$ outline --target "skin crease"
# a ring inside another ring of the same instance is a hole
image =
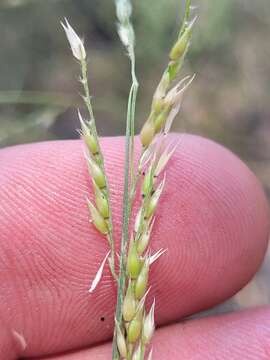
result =
[[[112,334],[114,301],[116,292],[107,266],[101,283],[92,295],[87,292],[98,268],[108,250],[106,242],[88,221],[88,214],[85,198],[86,194],[92,192],[80,141],[59,141],[7,148],[0,151],[0,280],[1,284],[0,301],[0,359],[7,360],[48,355],[91,346],[87,359],[108,359],[108,346],[94,348],[96,344],[110,339]],[[168,165],[165,190],[159,205],[157,218],[151,244],[153,252],[163,247],[169,250],[152,267],[150,276],[151,290],[149,300],[156,298],[156,321],[158,325],[165,325],[218,303],[231,296],[247,283],[258,269],[266,250],[269,231],[269,210],[262,188],[255,177],[241,161],[227,150],[211,141],[191,135],[183,135],[175,155]],[[155,360],[168,359],[168,343],[174,352],[171,356],[176,359],[179,352],[186,359],[268,359],[270,319],[268,309],[264,309],[216,318],[191,321],[158,330],[155,340],[156,351]],[[106,138],[102,141],[111,190],[116,239],[120,238],[123,177],[124,143],[123,138]],[[86,359],[86,352],[58,357],[54,359]],[[253,348],[251,358],[242,352],[247,344]],[[27,344],[25,350],[21,339],[14,335],[14,331],[23,336]],[[257,339],[247,341],[248,330]],[[232,355],[233,339],[239,351]],[[171,140],[176,141],[179,136],[173,135]]]

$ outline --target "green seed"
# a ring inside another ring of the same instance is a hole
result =
[[[154,119],[155,131],[157,133],[163,128],[167,119],[169,113],[171,109],[171,106],[166,104],[167,105],[165,109]]]
[[[145,176],[144,179],[142,186],[142,194],[143,196],[147,196],[151,193],[153,186],[153,173],[151,169],[151,167]]]
[[[163,112],[162,113],[158,115],[154,122],[155,124],[155,132],[157,133],[161,130],[165,123],[167,118],[167,114]]]
[[[98,145],[94,136],[89,132],[88,134],[84,135],[84,140],[90,152],[94,155],[98,153]]]
[[[152,197],[149,202],[146,210],[145,215],[146,219],[152,218],[151,217],[154,213],[156,209],[158,203],[158,199],[157,201],[154,197]]]
[[[135,296],[137,300],[140,300],[144,295],[146,291],[148,283],[149,269],[150,264],[149,263],[149,259],[146,259],[143,266],[141,271],[136,281],[135,290]]]
[[[170,59],[173,60],[177,60],[183,56],[189,44],[190,39],[191,35],[191,28],[189,27],[187,27],[183,34],[177,41],[173,47],[170,53]]]
[[[96,203],[97,208],[104,219],[108,219],[109,217],[109,208],[108,201],[105,195],[104,194],[94,182],[95,193],[95,197]]]
[[[128,287],[126,295],[123,302],[123,307],[122,311],[124,320],[128,322],[130,322],[134,317],[136,313],[136,302],[134,294],[134,287],[132,282],[130,280]]]
[[[150,233],[147,231],[141,235],[141,236],[138,241],[137,250],[139,255],[142,255],[145,251],[149,243],[150,237]]]
[[[153,100],[152,109],[154,110],[155,114],[159,114],[163,109],[165,104],[164,105],[164,100],[162,99],[155,99]]]
[[[87,203],[91,214],[91,218],[94,224],[98,231],[104,235],[106,235],[108,232],[108,227],[106,222],[102,216],[92,203],[88,200],[87,199]]]
[[[82,117],[79,111],[78,110],[78,114],[80,121],[81,125],[81,129],[82,135],[86,145],[87,145],[88,150],[94,155],[97,153],[98,153],[98,145],[96,139],[92,133],[90,129],[90,124],[85,122]]]
[[[132,241],[130,245],[130,247],[127,260],[127,270],[128,274],[132,279],[136,279],[138,276],[140,272],[141,268],[141,261],[138,254],[136,247],[136,245],[134,241]]]
[[[92,158],[88,158],[87,161],[88,159],[89,168],[91,175],[93,178],[97,186],[101,189],[105,188],[106,184],[106,181],[105,176],[102,170],[99,166]]]
[[[142,145],[145,147],[148,147],[152,141],[155,135],[155,128],[154,124],[151,120],[147,120],[147,121],[144,125],[141,131],[140,137]]]
[[[142,326],[142,319],[136,317],[131,321],[129,326],[128,329],[128,334],[127,332],[128,337],[128,341],[131,343],[135,343],[139,338],[141,334]]]

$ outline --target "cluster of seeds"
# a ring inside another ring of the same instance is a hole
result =
[[[115,278],[114,259],[114,246],[112,220],[109,197],[109,189],[104,167],[104,161],[100,146],[92,107],[87,74],[87,57],[85,48],[83,42],[67,21],[62,25],[66,33],[73,55],[79,62],[81,69],[81,76],[80,81],[83,87],[84,91],[83,99],[88,111],[89,120],[85,121],[78,110],[78,115],[82,129],[79,132],[84,142],[86,150],[85,155],[88,167],[90,177],[92,180],[95,197],[95,205],[87,198],[87,203],[89,210],[92,223],[101,234],[107,237],[111,251],[111,255],[109,261],[112,274]]]
[[[82,137],[85,143],[87,150],[86,158],[88,166],[90,177],[91,175],[95,196],[95,207],[92,203],[88,198],[87,201],[93,223],[99,232],[104,235],[108,234],[109,207],[107,193],[108,195],[106,184],[106,178],[100,163],[100,158],[97,144],[94,136],[91,130],[91,122],[85,123],[80,115],[81,127],[81,131]]]
[[[141,156],[139,160],[137,173],[135,175],[133,156],[135,104],[138,84],[135,73],[135,54],[134,50],[135,38],[131,20],[132,7],[129,0],[115,0],[118,20],[118,30],[120,38],[127,49],[131,62],[131,70],[133,82],[130,93],[127,124],[132,128],[126,139],[132,139],[127,151],[132,168],[127,167],[129,175],[127,181],[128,196],[123,198],[129,202],[123,202],[127,205],[128,222],[123,221],[123,234],[119,266],[119,273],[115,272],[114,261],[115,253],[108,183],[104,168],[104,160],[101,151],[94,118],[88,86],[86,52],[82,41],[68,23],[62,24],[70,44],[73,55],[80,62],[82,73],[81,80],[84,90],[84,99],[89,115],[89,121],[84,121],[79,111],[81,126],[80,133],[86,148],[86,157],[89,173],[92,180],[94,192],[94,203],[87,199],[92,222],[100,234],[107,237],[110,246],[110,250],[103,261],[98,271],[89,291],[94,291],[101,278],[104,266],[110,254],[109,260],[111,272],[118,285],[118,291],[113,348],[113,360],[143,360],[148,352],[148,360],[152,360],[152,351],[147,349],[152,339],[155,328],[154,316],[155,306],[155,298],[149,311],[146,311],[145,302],[150,289],[148,282],[150,267],[166,250],[161,249],[152,255],[149,246],[157,208],[165,183],[164,169],[177,147],[167,143],[167,137],[174,119],[180,109],[184,92],[194,78],[186,77],[173,87],[174,81],[181,69],[190,44],[192,29],[196,18],[190,21],[191,0],[187,0],[184,20],[177,40],[170,51],[169,62],[154,94],[150,113],[141,131],[140,136],[142,148]],[[128,226],[137,187],[140,181],[141,203],[135,221],[134,228],[130,237]]]
[[[179,34],[179,37],[169,53],[170,60],[166,69],[154,94],[150,114],[141,131],[140,137],[143,147],[147,148],[152,142],[156,134],[160,133],[161,130],[168,132],[170,129],[171,122],[179,110],[175,111],[174,110],[181,102],[182,94],[186,86],[193,80],[188,77],[183,80],[189,80],[188,84],[183,87],[183,81],[182,81],[169,92],[170,87],[180,71],[190,44],[192,29],[195,22],[196,18],[189,22],[189,16],[190,12],[188,7],[187,9],[182,28]],[[169,117],[172,117],[172,120],[168,122]],[[164,126],[167,122],[167,127]]]
[[[190,44],[192,29],[195,19],[189,22],[190,4],[188,2],[183,25],[178,38],[171,50],[169,63],[154,94],[150,113],[141,131],[140,137],[142,146],[142,152],[138,169],[138,178],[142,178],[140,193],[142,200],[140,208],[136,217],[134,230],[130,240],[126,263],[127,283],[126,291],[122,307],[122,324],[116,322],[118,351],[123,359],[138,360],[144,359],[147,345],[151,342],[155,327],[154,319],[155,299],[149,312],[145,311],[145,299],[150,289],[148,283],[150,265],[163,253],[163,248],[151,256],[149,246],[151,234],[155,220],[156,209],[165,184],[165,174],[160,181],[160,176],[174,152],[176,147],[166,146],[167,135],[170,130],[172,123],[180,108],[184,91],[192,81],[193,77],[186,77],[175,86],[171,87],[181,68]],[[147,357],[152,359],[152,350]]]
[[[158,151],[155,151],[150,165],[146,171],[141,187],[142,202],[135,221],[134,231],[130,240],[126,264],[127,280],[127,286],[122,308],[122,313],[123,321],[122,328],[117,323],[117,341],[119,351],[122,357],[134,360],[144,359],[144,354],[147,346],[151,341],[155,327],[154,319],[155,299],[148,314],[145,309],[145,300],[149,291],[148,282],[150,266],[165,251],[161,250],[151,256],[149,249],[149,243],[155,219],[154,217],[160,196],[164,187],[165,181],[165,177],[159,182],[159,176],[166,164],[171,154],[166,152],[158,157]]]

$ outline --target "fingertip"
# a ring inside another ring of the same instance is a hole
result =
[[[247,283],[258,269],[264,257],[267,247],[269,232],[269,208],[264,192],[258,180],[242,161],[228,150],[212,141],[197,136],[187,135],[181,135],[180,144],[175,155],[168,166],[166,187],[158,211],[158,216],[154,232],[153,241],[155,248],[168,248],[167,256],[162,257],[159,265],[153,267],[152,280],[157,284],[156,291],[169,301],[163,312],[165,321],[173,320],[177,311],[179,317],[214,305],[231,296]]]
[[[9,290],[0,301],[1,309],[8,305],[14,313],[20,308],[20,314],[16,317],[5,314],[11,327],[16,324],[16,330],[25,329],[24,333],[28,344],[26,356],[66,350],[107,339],[111,336],[113,323],[113,305],[111,299],[115,297],[115,289],[107,268],[104,273],[102,284],[97,293],[89,297],[89,285],[107,251],[107,243],[88,222],[88,214],[84,195],[92,192],[83,155],[83,147],[80,141],[66,141],[29,145],[7,149],[0,152],[0,164],[1,212],[0,216],[1,264],[3,270],[0,275],[2,285]],[[167,182],[159,207],[151,246],[153,250],[169,249],[153,266],[151,272],[152,293],[157,299],[157,322],[164,324],[213,305],[232,295],[248,281],[257,269],[265,253],[269,230],[269,210],[263,190],[253,174],[236,156],[216,143],[192,135],[182,135],[178,150],[168,165]],[[102,140],[111,190],[116,238],[119,242],[121,232],[124,147],[123,137]],[[107,320],[101,324],[100,317]]]

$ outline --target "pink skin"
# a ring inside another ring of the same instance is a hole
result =
[[[87,220],[88,214],[85,198],[87,193],[92,192],[80,141],[61,141],[8,148],[0,151],[0,281],[1,285],[0,302],[0,360],[10,360],[22,357],[40,357],[86,347],[92,348],[79,353],[51,358],[64,360],[103,359],[109,358],[109,346],[95,347],[98,343],[111,339],[116,291],[107,266],[101,283],[92,295],[87,292],[98,268],[108,249],[107,243]],[[156,320],[158,325],[167,325],[189,315],[218,303],[231,296],[247,283],[258,269],[266,250],[269,230],[269,209],[262,189],[255,177],[241,161],[227,150],[211,141],[194,136],[184,135],[177,151],[168,166],[166,187],[159,208],[151,245],[153,252],[163,247],[169,250],[152,267],[150,280],[152,287],[149,299],[156,298]],[[183,355],[183,359],[264,359],[262,351],[268,351],[270,338],[270,313],[268,309],[249,312],[168,326],[158,331],[155,341],[156,353],[154,358],[160,360]],[[124,154],[124,143],[122,138],[106,138],[102,142],[111,189],[116,239],[120,237],[121,211],[123,180],[122,171]],[[23,334],[28,346],[23,350],[23,344],[11,331]],[[245,344],[253,348],[253,355],[247,357],[241,350],[245,351]],[[247,340],[248,331],[257,339]],[[238,348],[236,354],[229,348]]]

